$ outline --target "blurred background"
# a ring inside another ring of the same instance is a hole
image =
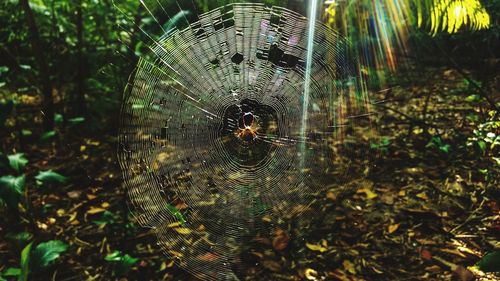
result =
[[[373,155],[374,165],[363,171],[364,177],[338,191],[326,186],[311,208],[302,234],[307,240],[296,241],[290,236],[293,218],[284,219],[279,230],[255,241],[253,254],[260,263],[240,275],[241,280],[490,280],[500,280],[500,207],[499,168],[500,122],[498,117],[500,78],[500,0],[328,0],[318,3],[318,19],[350,40],[353,54],[358,60],[358,71],[370,99],[377,138],[359,139],[360,146]],[[148,45],[169,30],[186,28],[198,15],[231,2],[210,0],[147,1],[127,0],[2,0],[0,4],[0,261],[0,280],[196,280],[159,251],[153,234],[135,223],[128,206],[116,157],[120,108],[124,89],[139,57],[148,54]],[[286,7],[307,16],[310,1],[265,0],[265,5]]]

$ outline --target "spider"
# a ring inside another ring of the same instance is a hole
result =
[[[257,137],[257,131],[250,127],[246,127],[244,128],[239,128],[236,134],[237,137],[246,140],[251,140]]]
[[[243,126],[243,128],[239,127],[236,133],[235,133],[237,137],[247,141],[255,139],[257,136],[257,129],[252,126],[254,121],[254,117],[252,113],[248,112],[242,116],[241,123]]]

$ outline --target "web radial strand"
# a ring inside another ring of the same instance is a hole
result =
[[[301,131],[308,23],[306,18],[290,10],[256,4],[231,4],[203,14],[186,29],[170,32],[151,45],[152,56],[141,58],[129,82],[122,111],[119,158],[129,196],[141,225],[153,228],[157,236],[159,246],[182,267],[204,280],[234,280],[242,263],[240,257],[245,242],[263,227],[262,217],[269,215],[278,217],[311,203],[313,194],[321,188],[323,175],[336,174],[339,181],[347,174],[331,164],[339,150],[334,148],[354,134],[347,129],[355,124],[358,116],[368,116],[366,94],[360,93],[355,61],[348,56],[348,43],[334,31],[316,22],[312,58],[306,133]]]

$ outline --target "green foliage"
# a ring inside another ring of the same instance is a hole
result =
[[[500,128],[500,121],[494,120],[496,112],[494,111],[489,111],[490,118],[485,122],[480,124],[473,132],[474,136],[470,137],[468,140],[467,145],[472,146],[476,146],[480,150],[482,154],[486,154],[488,152],[492,152],[499,147],[500,143],[500,135],[497,134]]]
[[[5,235],[5,239],[11,243],[17,245],[15,246],[24,247],[26,244],[27,246],[28,241],[32,239],[33,237],[33,235],[31,233],[27,232],[20,232],[16,233],[10,232]]]
[[[34,250],[32,250],[33,242],[29,243],[23,250],[22,249],[20,262],[21,268],[20,273],[18,277],[18,281],[28,281],[29,273],[35,273],[39,272],[44,268],[48,266],[58,258],[61,254],[67,250],[68,246],[67,244],[59,240],[52,240],[38,244]]]
[[[46,267],[59,257],[61,253],[65,252],[69,246],[67,244],[59,240],[52,240],[47,242],[41,243],[32,251],[31,256],[31,270],[36,272]]]
[[[3,276],[8,277],[18,277],[21,273],[21,272],[20,268],[18,268],[8,267],[2,274]]]
[[[55,137],[56,136],[56,132],[53,130],[43,133],[41,137],[40,136],[40,141],[44,142],[49,140]]]
[[[24,190],[25,182],[25,175],[17,176],[8,175],[0,177],[0,197],[8,206],[12,208],[16,208],[21,198],[21,196]]]
[[[178,209],[174,206],[167,203],[167,205],[166,206],[169,212],[176,217],[179,222],[184,226],[186,222],[185,218],[184,217],[180,211],[179,209]]]
[[[82,123],[86,120],[85,119],[84,117],[74,117],[76,118],[72,118],[68,119],[68,123],[71,125],[77,125]]]
[[[436,148],[440,150],[442,152],[448,154],[450,151],[450,145],[443,142],[440,136],[433,136],[426,146],[428,148]]]
[[[62,183],[66,182],[67,178],[64,176],[58,173],[51,170],[46,170],[48,171],[39,171],[39,172],[35,178],[37,180],[37,184],[42,185],[42,184],[57,183]]]
[[[19,276],[18,281],[28,281],[28,277],[30,268],[30,255],[33,242],[31,242],[22,250],[21,255],[20,263],[21,267],[21,273]]]
[[[106,261],[111,262],[115,264],[114,271],[115,269],[115,274],[119,276],[122,276],[129,272],[132,267],[138,260],[138,258],[134,258],[127,254],[123,254],[123,253],[119,251],[115,251],[112,253],[107,255],[105,258]]]
[[[383,137],[380,141],[379,143],[373,143],[373,141],[370,145],[370,148],[373,149],[378,150],[382,155],[386,155],[388,153],[391,142],[389,138],[385,137]]]
[[[111,212],[106,210],[106,211],[103,212],[99,218],[95,219],[92,220],[92,222],[98,225],[102,225],[111,224],[115,223],[117,219],[117,216]]]
[[[181,23],[181,21],[186,21],[186,17],[190,15],[191,12],[187,10],[183,10],[179,12],[170,19],[163,25],[163,29],[167,34],[171,32],[175,27]]]
[[[54,123],[57,125],[61,125],[63,123],[64,119],[63,115],[62,115],[58,113],[57,112],[54,116]]]
[[[15,153],[17,154],[8,155],[9,164],[13,169],[19,173],[24,166],[28,163],[28,160],[25,158],[24,153]]]
[[[478,268],[484,272],[500,272],[500,251],[496,251],[488,254],[483,257],[476,265]]]

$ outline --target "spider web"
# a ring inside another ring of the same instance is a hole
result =
[[[306,65],[307,18],[288,9],[257,4],[230,4],[198,16],[198,20],[184,29],[166,33],[149,45],[150,54],[141,58],[131,76],[124,98],[119,138],[119,160],[127,190],[139,223],[155,230],[160,248],[181,267],[203,280],[234,280],[242,261],[242,253],[246,242],[258,233],[271,233],[280,217],[299,213],[310,205],[327,176],[340,183],[349,177],[347,168],[334,166],[332,161],[342,153],[340,147],[351,139],[357,137],[353,128],[358,124],[366,125],[364,118],[370,115],[367,98],[358,77],[355,60],[349,56],[349,44],[335,32],[318,21],[315,27],[314,47],[308,108],[302,108]],[[304,110],[308,110],[305,135],[300,131]]]

